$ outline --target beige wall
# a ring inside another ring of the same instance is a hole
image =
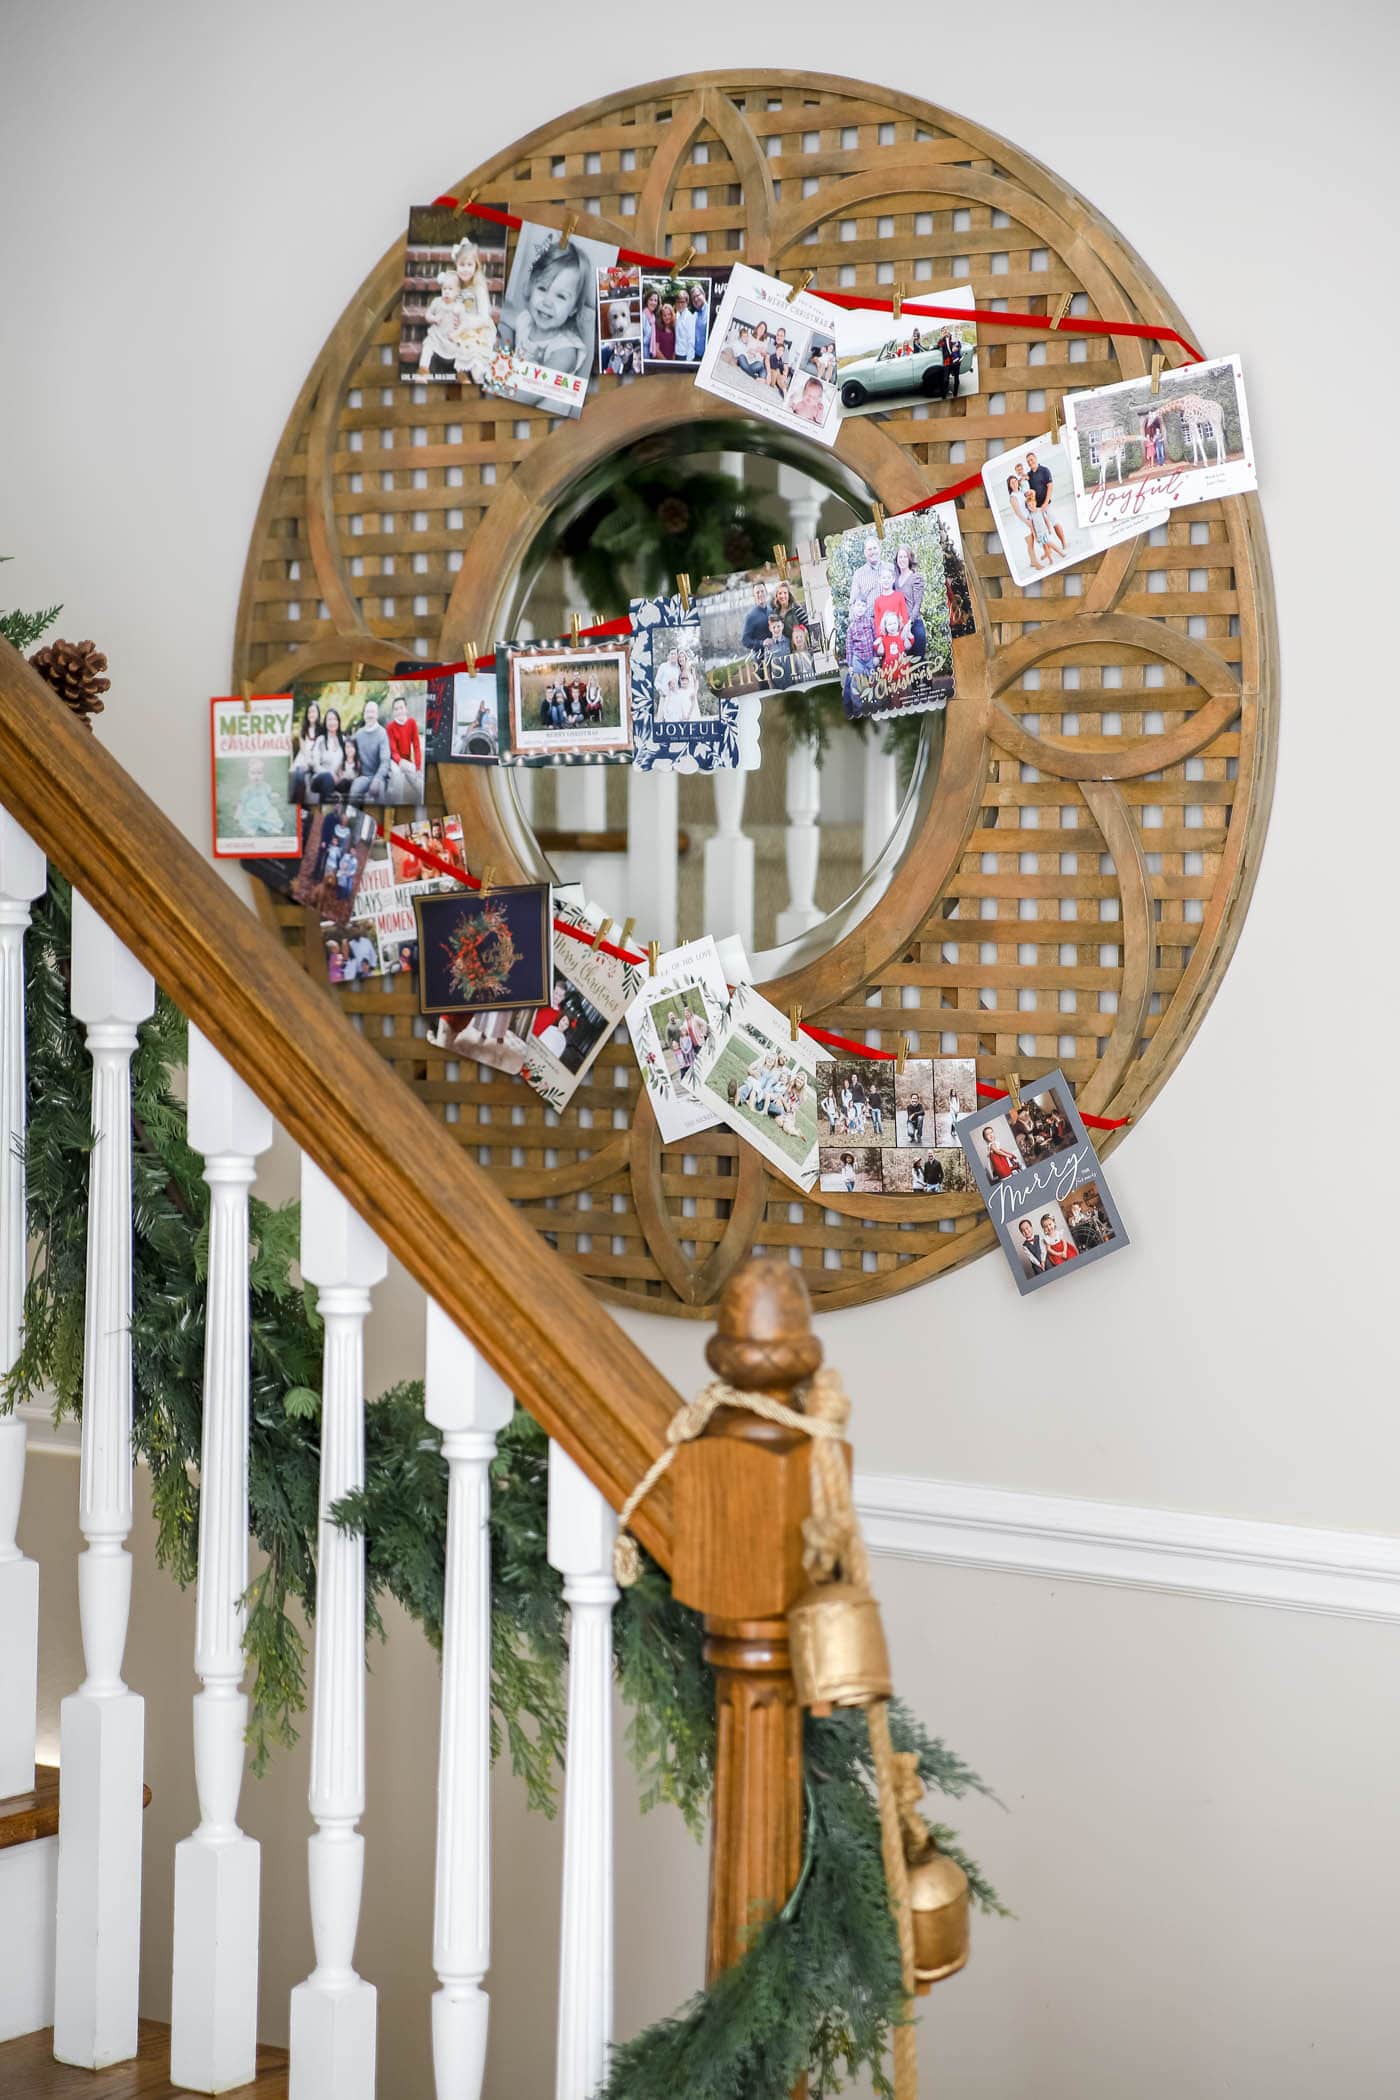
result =
[[[56,0],[6,23],[8,106],[0,143],[3,440],[0,599],[68,602],[61,631],[101,639],[118,679],[103,738],[201,843],[206,829],[204,697],[225,683],[239,575],[267,461],[305,370],[363,272],[402,231],[404,208],[560,110],[628,81],[742,59],[880,77],[975,114],[1074,181],[1149,259],[1210,349],[1245,356],[1278,590],[1286,700],[1277,803],[1255,903],[1228,979],[1182,1069],[1112,1163],[1133,1250],[1023,1305],[994,1261],[884,1307],[830,1317],[823,1336],[853,1386],[861,1466],[1107,1500],[1395,1532],[1400,1453],[1387,1117],[1356,1106],[1382,1079],[1394,1030],[1394,507],[1389,362],[1398,339],[1393,248],[1395,12],[1379,0],[1128,8],[1113,0],[864,16],[835,0],[764,14],[737,0],[697,9],[477,11],[429,0],[399,18],[358,0],[208,10]],[[1021,1917],[980,1933],[976,1965],[929,2008],[924,2047],[957,2100],[1174,2100],[1187,2091],[1262,2100],[1389,2094],[1397,2046],[1397,1627],[892,1562],[880,1570],[904,1689],[1002,1789],[1011,1814],[974,1809],[965,1822]],[[382,1988],[386,2094],[425,2096],[434,1667],[418,1635],[400,1627],[374,1659],[363,1968]],[[171,1843],[191,1825],[189,1607],[152,1568],[142,1523],[130,1676],[151,1702],[145,2001],[164,2005]],[[547,2092],[558,1832],[525,1819],[510,1785],[500,1788],[494,2094]],[[641,1830],[621,1815],[620,2008],[623,2031],[676,2001],[697,1977],[703,1863],[666,1819]],[[266,1840],[266,2032],[278,2033],[288,1985],[307,1968],[301,1758],[248,1792],[248,1823]],[[24,1534],[45,1565],[45,1697],[74,1683],[72,1462],[36,1458]],[[421,1310],[401,1279],[385,1289],[370,1348],[373,1387],[415,1365]],[[683,1388],[700,1377],[698,1329],[635,1316],[626,1323]],[[1367,297],[1364,324],[1333,304]]]

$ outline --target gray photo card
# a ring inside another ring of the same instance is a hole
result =
[[[959,1119],[955,1131],[1023,1296],[1039,1288],[1066,1269],[1082,1267],[1128,1245],[1128,1237],[1064,1075],[1058,1068],[1022,1088],[1019,1108],[1004,1098]]]

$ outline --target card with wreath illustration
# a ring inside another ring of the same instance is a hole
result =
[[[507,1010],[544,1004],[550,991],[550,885],[536,884],[493,890],[485,894],[456,888],[448,893],[413,897],[418,941],[420,1011],[430,1014]]]

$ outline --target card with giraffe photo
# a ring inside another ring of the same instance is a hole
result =
[[[1156,522],[1149,514],[1253,490],[1258,486],[1241,361],[1236,354],[1162,372],[1156,394],[1149,378],[1134,379],[1064,398],[1064,422],[1079,525],[1092,529],[1137,520]]]
[[[1128,1237],[1064,1074],[1058,1068],[1022,1088],[1016,1102],[1004,1097],[959,1118],[953,1128],[1022,1295],[1038,1289],[1066,1269],[1080,1269],[1128,1245]]]

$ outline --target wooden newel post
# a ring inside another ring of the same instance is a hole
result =
[[[679,1450],[672,1469],[675,1486],[674,1594],[705,1615],[705,1656],[716,1672],[718,1731],[707,1962],[710,1979],[738,1959],[757,1914],[781,1908],[798,1879],[802,1845],[801,1715],[790,1670],[786,1613],[804,1589],[802,1524],[810,1510],[810,1444],[807,1438],[730,1407],[717,1410],[704,1436]],[[727,1285],[706,1355],[715,1373],[737,1389],[762,1392],[787,1404],[820,1364],[822,1349],[811,1331],[809,1297],[800,1276],[786,1263],[765,1257],[750,1262]]]

